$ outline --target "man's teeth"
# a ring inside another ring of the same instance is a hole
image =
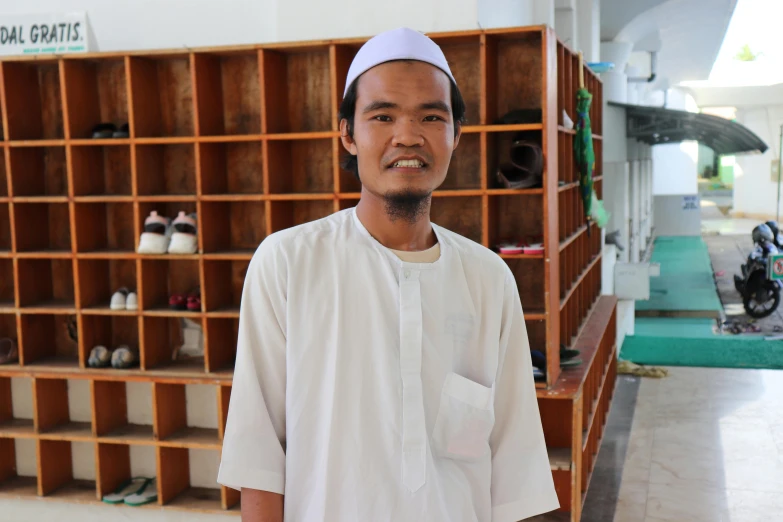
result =
[[[418,160],[401,160],[394,163],[393,167],[410,168],[419,168],[423,167],[423,163]]]

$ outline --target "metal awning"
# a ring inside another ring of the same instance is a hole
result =
[[[627,136],[651,145],[678,142],[689,140],[697,141],[712,149],[718,155],[728,155],[755,152],[764,153],[768,147],[758,136],[743,125],[733,121],[713,115],[676,110],[652,106],[633,105],[609,102],[610,105],[626,109],[627,125]]]

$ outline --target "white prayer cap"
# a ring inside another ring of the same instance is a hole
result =
[[[456,85],[444,54],[438,45],[427,36],[417,31],[403,27],[378,34],[369,40],[361,47],[350,66],[347,77],[344,95],[355,79],[368,70],[380,64],[395,60],[414,60],[428,63],[444,71]]]

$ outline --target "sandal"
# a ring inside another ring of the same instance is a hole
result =
[[[125,310],[127,305],[127,298],[130,293],[129,289],[127,287],[123,287],[119,289],[112,295],[110,303],[110,310]]]
[[[113,132],[112,137],[115,138],[129,138],[129,124],[125,123],[118,129]]]
[[[141,477],[134,477],[124,482],[112,493],[106,495],[105,494],[101,501],[111,504],[122,504],[125,499],[134,494],[138,494],[144,491],[144,490],[152,479]]]
[[[112,353],[111,360],[112,367],[119,369],[123,369],[132,367],[138,362],[139,358],[138,350],[133,350],[127,345],[121,345]]]
[[[115,131],[117,130],[115,124],[107,122],[95,125],[92,130],[92,139],[107,139],[112,138]]]
[[[18,360],[18,349],[17,344],[15,340],[10,338],[2,338],[0,341],[0,364],[5,364],[15,362]]]
[[[201,310],[200,290],[196,290],[188,296],[186,306],[188,311],[198,312],[202,311]]]
[[[169,299],[169,308],[173,310],[186,310],[187,306],[186,297],[182,294],[172,294]]]

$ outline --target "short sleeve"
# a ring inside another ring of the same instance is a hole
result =
[[[529,342],[521,304],[516,283],[511,272],[506,271],[500,343],[499,364],[495,395],[495,424],[491,435],[492,465],[491,494],[492,502],[492,522],[515,522],[559,508],[559,502],[556,494],[541,423],[533,376]]]
[[[243,487],[283,494],[285,482],[285,459],[284,446],[285,436],[286,368],[286,294],[287,269],[285,261],[276,244],[270,244],[268,240],[259,247],[249,265],[245,279],[240,306],[236,360],[218,478],[220,484],[239,490]]]

